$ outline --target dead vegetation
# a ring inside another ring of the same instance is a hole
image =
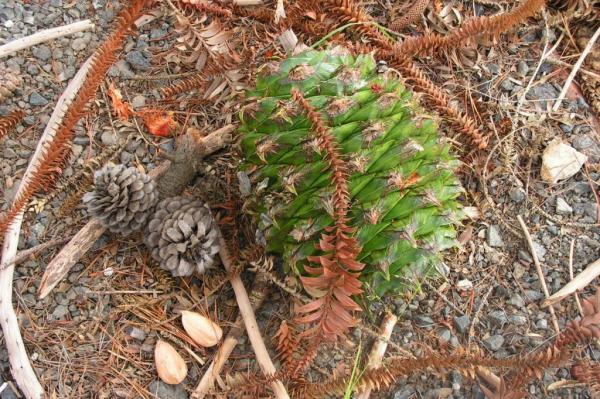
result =
[[[586,1],[561,3],[527,0],[497,15],[474,17],[461,22],[459,27],[447,26],[415,35],[404,34],[397,39],[379,26],[368,11],[351,0],[331,0],[324,5],[318,1],[300,0],[286,8],[287,17],[275,24],[273,4],[249,7],[216,3],[181,1],[160,5],[134,0],[120,17],[115,29],[97,51],[83,86],[69,106],[33,177],[0,220],[2,236],[35,194],[56,183],[67,159],[74,126],[88,110],[135,19],[151,6],[160,8],[175,21],[175,43],[169,54],[156,54],[156,70],[166,74],[168,84],[155,85],[161,92],[161,100],[136,113],[113,87],[109,92],[111,112],[121,121],[110,126],[136,135],[141,128],[122,121],[139,120],[153,136],[165,136],[188,127],[190,117],[199,115],[206,126],[219,126],[232,121],[244,102],[242,91],[251,86],[259,66],[286,54],[271,41],[290,28],[311,45],[338,28],[328,41],[345,46],[355,53],[373,53],[377,59],[386,61],[422,99],[428,108],[437,112],[462,159],[473,168],[483,167],[483,172],[472,173],[485,187],[485,167],[480,160],[491,157],[500,145],[507,169],[513,168],[520,149],[515,149],[511,137],[522,125],[509,117],[496,121],[490,117],[497,109],[492,100],[476,103],[471,93],[450,93],[438,85],[439,77],[425,72],[445,62],[462,68],[461,73],[467,74],[480,45],[509,39],[503,35],[548,9],[550,22],[560,20],[568,30],[570,21],[592,18],[598,11]],[[307,292],[326,292],[324,296],[308,298],[299,292],[298,280],[286,281],[275,276],[264,252],[252,251],[254,238],[252,221],[241,212],[242,202],[235,188],[236,153],[227,151],[202,171],[208,176],[206,187],[195,188],[210,199],[237,266],[236,277],[247,264],[254,264],[254,271],[292,294],[292,300],[301,303],[290,317],[285,316],[272,340],[283,366],[275,375],[262,375],[253,367],[236,374],[232,369],[214,393],[227,396],[244,392],[252,397],[269,396],[269,383],[281,379],[293,398],[342,397],[350,385],[353,391],[382,390],[394,385],[400,377],[421,373],[443,374],[452,369],[479,382],[489,398],[525,398],[526,385],[548,368],[572,363],[572,377],[588,385],[592,393],[598,390],[598,364],[583,357],[583,347],[600,338],[600,294],[583,300],[583,317],[571,321],[551,342],[534,352],[497,360],[476,347],[460,348],[452,352],[433,352],[418,356],[397,356],[384,360],[381,368],[365,370],[357,379],[347,363],[332,377],[317,379],[308,371],[325,343],[346,341],[350,329],[356,326],[372,331],[368,321],[357,320],[361,308],[354,299],[362,293],[359,277],[364,265],[357,260],[360,249],[348,221],[347,161],[343,160],[323,119],[299,91],[293,91],[293,101],[308,117],[333,177],[334,227],[319,240],[320,255],[311,257],[310,276],[298,279]],[[41,342],[35,349],[44,358],[42,365],[50,375],[41,377],[62,382],[63,374],[76,373],[82,377],[70,381],[68,394],[76,397],[92,390],[100,397],[130,397],[131,391],[142,397],[150,397],[147,384],[156,377],[151,353],[156,336],[175,343],[198,373],[212,353],[194,343],[175,321],[177,310],[192,309],[217,315],[219,320],[235,320],[235,308],[216,299],[232,274],[220,272],[205,277],[199,286],[191,277],[175,280],[149,262],[137,239],[122,242],[112,239],[86,258],[86,267],[79,275],[110,274],[97,292],[82,292],[71,301],[80,309],[91,306],[86,296],[95,296],[96,309],[87,309],[94,320],[78,324],[74,321],[36,325],[23,330],[28,343]],[[388,26],[401,34],[426,15],[430,24],[441,2],[416,1]],[[7,134],[22,116],[19,110],[0,120],[0,138]],[[492,387],[480,375],[489,368],[502,375]],[[84,190],[77,190],[62,212],[68,212]],[[478,207],[486,208],[482,193],[470,193]],[[132,336],[142,331],[142,344]],[[88,340],[101,330],[100,340]],[[67,359],[59,349],[69,347]],[[119,264],[114,261],[116,254],[122,255]]]

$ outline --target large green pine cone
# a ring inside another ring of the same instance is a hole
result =
[[[252,208],[256,210],[270,250],[282,253],[287,265],[301,275],[308,256],[316,253],[315,245],[324,227],[332,224],[331,210],[332,179],[321,152],[314,145],[314,135],[306,116],[290,98],[290,88],[296,87],[303,92],[308,101],[319,110],[338,142],[338,147],[348,166],[349,186],[351,198],[350,225],[356,228],[356,235],[362,248],[359,260],[366,264],[361,279],[379,296],[391,290],[396,292],[413,289],[420,279],[434,270],[440,261],[440,252],[456,245],[456,225],[463,218],[457,198],[462,190],[454,172],[457,164],[446,145],[440,144],[436,124],[424,115],[411,94],[392,73],[378,74],[375,61],[371,55],[352,56],[339,47],[324,51],[310,50],[277,63],[266,64],[257,80],[256,89],[249,94],[251,102],[241,114],[241,149],[245,158],[244,169],[249,172],[257,190]]]

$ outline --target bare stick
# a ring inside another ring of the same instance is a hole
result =
[[[550,297],[549,291],[546,284],[541,266],[536,252],[533,246],[533,242],[529,232],[525,224],[521,215],[517,215],[517,218],[525,236],[527,242],[534,261],[534,262],[541,285],[546,298]],[[552,319],[553,325],[557,334],[560,333],[560,330],[554,308],[550,304],[550,311]]]
[[[382,321],[380,330],[382,339],[377,339],[369,355],[368,366],[369,369],[376,369],[380,367],[384,355],[393,330],[398,320],[397,316],[391,313],[387,313]],[[369,388],[355,396],[358,399],[369,399],[372,390]]]
[[[544,307],[551,306],[559,302],[565,298],[590,284],[594,279],[600,275],[600,258],[590,265],[562,288],[554,294],[542,302],[541,306]]]
[[[203,399],[214,386],[214,381],[221,371],[225,363],[233,351],[244,331],[243,317],[238,316],[234,324],[231,328],[227,336],[218,350],[213,360],[200,381],[198,385],[191,395],[192,399]],[[255,281],[254,281],[250,295],[250,300],[253,310],[258,309],[264,301],[268,292],[267,277],[262,274],[257,274]]]
[[[569,259],[569,271],[570,281],[572,281],[574,277],[573,268],[573,259],[574,251],[575,239],[572,239],[570,244]],[[578,310],[582,318],[584,316],[583,309],[580,300],[579,296],[576,291],[574,295],[575,296],[576,304],[578,308]]]
[[[23,210],[14,220],[5,235],[0,259],[1,263],[10,265],[0,271],[0,324],[2,328],[9,357],[13,377],[19,388],[27,399],[41,399],[44,393],[30,362],[20,333],[19,326],[12,304],[12,284],[14,269],[13,261],[17,252],[19,235],[23,217]],[[87,59],[61,95],[46,126],[22,180],[15,198],[18,198],[22,191],[30,181],[33,171],[38,167],[46,146],[51,142],[68,108],[84,81],[91,66],[91,58]]]
[[[0,46],[0,58],[5,57],[15,52],[32,46],[44,42],[71,34],[94,28],[96,26],[89,19],[58,27],[47,29],[22,38],[16,39],[4,45]]]
[[[61,245],[69,241],[72,237],[64,237],[66,238],[54,239],[49,241],[35,246],[31,248],[18,252],[11,262],[12,263],[4,263],[0,264],[0,271],[7,267],[11,265],[17,265],[25,260],[31,256],[35,255],[40,252],[52,247],[56,246]]]
[[[594,34],[590,39],[574,66],[565,82],[561,91],[558,98],[553,106],[552,111],[556,112],[560,106],[574,78],[584,61],[587,56],[591,51],[594,44],[597,40],[600,35],[600,28],[598,28]]]
[[[259,330],[253,310],[246,290],[239,274],[235,273],[230,279],[231,286],[234,290],[240,313],[243,319],[247,333],[256,356],[256,359],[263,373],[267,376],[271,376],[275,375],[276,371],[275,367],[269,355]],[[220,256],[226,271],[231,273],[234,268],[232,264],[226,241],[220,233]],[[270,384],[277,399],[289,399],[289,396],[282,382],[278,380],[274,380]]]

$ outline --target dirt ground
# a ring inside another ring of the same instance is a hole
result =
[[[473,156],[463,152],[460,178],[465,189],[464,205],[476,208],[480,216],[466,220],[461,230],[462,249],[445,254],[445,277],[428,282],[417,295],[399,297],[365,311],[363,324],[376,330],[385,306],[399,316],[386,356],[443,352],[474,345],[493,357],[504,358],[535,350],[556,335],[549,310],[540,306],[545,296],[517,215],[523,216],[551,294],[570,281],[569,263],[575,276],[600,257],[599,202],[600,160],[599,119],[588,92],[590,87],[598,93],[598,43],[577,74],[557,112],[552,109],[581,50],[578,46],[599,24],[587,15],[568,20],[559,18],[561,7],[550,7],[542,14],[495,40],[487,39],[441,56],[418,59],[429,77],[476,118],[482,130],[493,135],[488,149]],[[13,298],[26,346],[37,375],[51,398],[187,398],[204,372],[215,350],[196,347],[187,339],[178,318],[179,310],[194,309],[214,316],[224,328],[234,322],[238,308],[224,272],[216,270],[204,278],[172,278],[151,260],[140,235],[126,238],[106,233],[44,300],[37,297],[41,274],[58,249],[46,250],[15,268]],[[121,122],[112,115],[107,95],[109,81],[117,85],[136,110],[151,104],[173,111],[179,124],[209,132],[236,119],[240,104],[235,77],[209,99],[191,93],[179,100],[162,100],[158,89],[190,69],[168,58],[179,35],[169,4],[156,6],[151,19],[136,35],[130,36],[83,122],[78,126],[72,148],[73,156],[56,189],[39,195],[29,206],[18,249],[32,248],[51,239],[71,236],[88,221],[80,196],[91,187],[93,171],[109,160],[149,171],[159,163],[158,152],[173,149],[174,139],[151,136],[138,121]],[[43,29],[89,18],[97,25],[95,29],[41,44],[0,59],[0,66],[23,79],[13,95],[0,102],[0,116],[18,107],[27,115],[10,136],[0,141],[0,208],[6,211],[59,95],[82,63],[106,36],[120,6],[120,1],[6,0],[0,2],[0,44]],[[420,19],[401,32],[405,36],[419,35],[426,31],[445,33],[471,16],[498,13],[510,9],[515,2],[432,0]],[[457,372],[413,376],[372,397],[401,399],[418,398],[484,398],[478,386]],[[190,192],[215,203],[228,200],[224,182],[236,182],[236,158],[227,148],[209,158]],[[543,151],[557,138],[589,157],[579,173],[555,184],[547,184],[540,176]],[[166,339],[178,347],[188,364],[189,374],[182,384],[170,387],[157,378],[152,355],[157,339]],[[549,369],[528,387],[528,398],[588,398],[587,388],[575,383],[556,389],[558,381],[571,381],[570,368]],[[293,298],[274,285],[257,316],[267,347],[274,348],[274,335],[282,320],[289,319]],[[356,328],[349,337],[351,344],[323,349],[309,378],[324,378],[341,362],[352,365],[358,346],[369,348],[373,338]],[[244,335],[225,367],[225,375],[257,369],[250,344]],[[387,26],[402,9],[402,3],[380,1],[359,2],[382,24]],[[0,333],[0,384],[8,383],[0,399],[20,397],[9,370],[8,355]],[[284,54],[277,41],[252,42],[256,56],[241,72],[245,76],[270,54]],[[560,327],[579,314],[573,297],[554,306]],[[251,36],[252,22],[247,19],[235,26],[235,34]],[[584,353],[592,359],[600,360],[600,349],[590,345]],[[245,271],[243,277],[248,286],[256,273]],[[580,294],[587,296],[595,291],[594,282]]]

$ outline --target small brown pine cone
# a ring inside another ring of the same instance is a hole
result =
[[[207,205],[200,201],[192,198],[178,196],[165,199],[158,204],[155,212],[148,224],[145,242],[151,253],[153,258],[160,263],[160,267],[171,272],[175,276],[188,276],[194,273],[202,274],[213,265],[215,256],[219,251],[219,239],[216,224]]]
[[[127,235],[142,228],[145,224],[151,211],[158,201],[158,193],[154,183],[149,176],[141,173],[133,167],[128,168],[121,164],[115,165],[110,163],[95,173],[94,190],[85,194],[82,201],[87,205],[88,212],[111,231]]]

